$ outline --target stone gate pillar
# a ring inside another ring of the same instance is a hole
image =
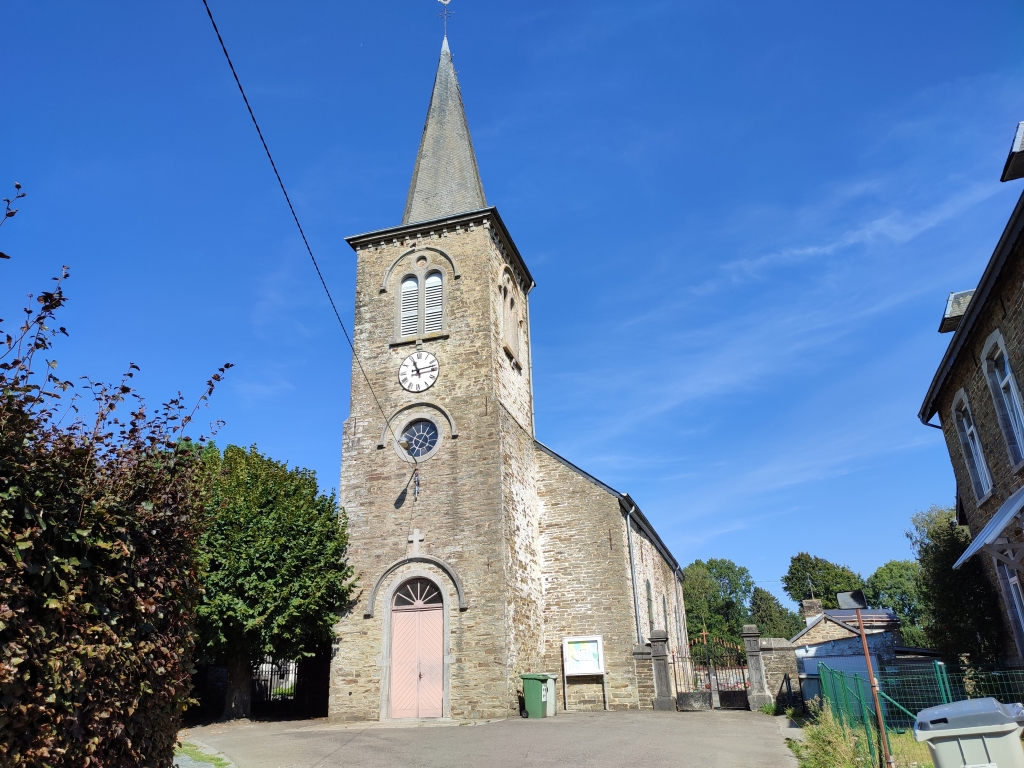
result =
[[[749,687],[746,691],[750,710],[756,710],[767,703],[775,704],[775,697],[769,692],[760,647],[760,633],[756,625],[744,625],[741,635],[743,639],[746,653],[749,679]]]
[[[663,630],[655,630],[650,633],[651,654],[655,687],[655,696],[653,704],[655,710],[676,711],[676,706],[673,687],[671,681],[668,659],[668,632]]]

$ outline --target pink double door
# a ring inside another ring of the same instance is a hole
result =
[[[390,699],[391,718],[440,718],[443,713],[443,607],[433,585],[425,580],[415,580],[401,588],[392,608],[391,625],[392,629]],[[427,602],[436,595],[438,603]],[[400,600],[402,594],[412,600]]]

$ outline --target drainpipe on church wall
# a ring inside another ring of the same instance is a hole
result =
[[[630,561],[631,577],[631,581],[633,596],[636,629],[637,633],[637,645],[643,645],[643,641],[641,629],[639,606],[636,582],[634,551],[631,520],[631,515],[636,509],[635,505],[631,504],[631,509],[626,513],[627,535]]]

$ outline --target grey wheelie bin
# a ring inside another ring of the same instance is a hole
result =
[[[1024,725],[1024,707],[1019,703],[1005,705],[992,698],[956,702],[926,709],[918,713],[914,728],[914,736],[917,741],[927,743],[936,768],[1024,768],[1024,749],[1020,738]]]

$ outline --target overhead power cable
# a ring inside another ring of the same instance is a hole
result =
[[[363,367],[356,354],[352,339],[342,319],[301,224],[255,115],[246,95],[207,0],[202,0],[208,16],[235,81],[274,173],[300,235],[347,342],[352,352],[352,356],[366,383],[377,407],[384,419],[388,430],[397,443],[397,439],[391,427],[390,420],[384,410]]]

